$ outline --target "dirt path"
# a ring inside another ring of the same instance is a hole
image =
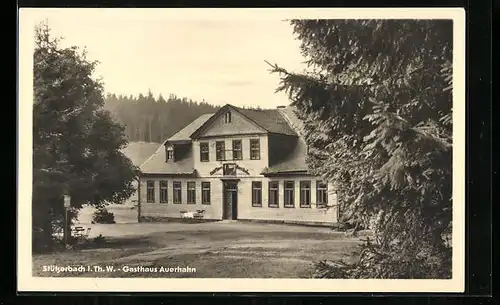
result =
[[[89,277],[183,277],[276,278],[290,278],[311,277],[314,272],[313,262],[318,260],[348,258],[359,239],[347,238],[344,234],[331,231],[327,228],[319,228],[299,226],[244,223],[215,223],[186,224],[180,223],[92,225],[92,229],[95,234],[101,232],[106,238],[106,244],[100,248],[74,251],[74,253],[61,253],[56,261],[51,255],[34,257],[34,271],[39,275],[46,275],[36,271],[48,263],[59,264],[64,263],[80,264],[82,261],[93,266],[114,266],[114,272],[88,272],[78,275]],[[161,273],[159,272],[129,271],[136,267],[143,268],[195,268],[196,272]],[[69,276],[62,273],[56,276]]]

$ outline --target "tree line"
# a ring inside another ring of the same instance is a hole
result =
[[[111,94],[107,94],[105,101],[104,108],[110,112],[114,119],[125,127],[125,134],[129,141],[162,142],[183,128],[201,115],[215,112],[221,107],[212,105],[204,101],[199,102],[184,97],[182,98],[172,93],[165,99],[161,94],[156,98],[150,90],[147,94],[130,95],[130,96]]]

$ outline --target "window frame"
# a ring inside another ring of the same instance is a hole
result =
[[[299,182],[300,192],[300,208],[311,208],[311,181],[309,180],[303,180]],[[305,199],[307,198],[308,200],[308,204],[305,204]],[[308,196],[305,196],[306,190],[308,191]],[[304,187],[307,186],[308,186],[308,188]]]
[[[226,154],[225,145],[225,141],[216,141],[216,161],[226,161]],[[220,158],[219,154],[222,153],[222,158]],[[219,147],[220,143],[223,146]]]
[[[146,203],[155,203],[155,187],[156,185],[155,180],[147,180],[146,183]],[[152,186],[149,185],[152,184]],[[152,191],[151,193],[149,192]]]
[[[180,181],[174,181],[172,182],[173,194],[173,204],[182,204],[182,182]],[[177,190],[176,185],[180,186],[179,187]],[[177,195],[179,196],[176,196]],[[179,198],[176,198],[177,197]],[[177,199],[179,200],[176,200]]]
[[[192,204],[196,204],[196,182],[194,181],[189,181],[185,184],[187,185],[186,190],[186,203],[192,205]]]
[[[167,161],[174,161],[175,156],[174,151],[175,150],[171,147],[168,147],[167,150]]]
[[[232,159],[235,160],[243,160],[243,149],[242,140],[240,139],[234,139],[236,140],[232,140]],[[235,152],[239,152],[239,158],[235,158]],[[239,147],[237,150],[235,147],[235,143],[239,143]]]
[[[210,182],[204,181],[202,181],[201,184],[201,203],[204,205],[210,205],[211,203],[211,186]],[[208,201],[204,200],[206,199],[204,195],[206,190],[208,190]],[[205,186],[209,185],[208,186],[208,187]]]
[[[260,139],[258,138],[254,139],[250,139],[249,141],[250,151],[250,159],[253,160],[259,160],[261,159],[260,152]],[[257,145],[257,147],[255,148],[251,145],[256,143]],[[258,153],[257,154],[256,157],[254,156],[254,152]]]
[[[168,180],[160,180],[159,185],[160,203],[168,203]]]
[[[209,162],[210,160],[210,154],[209,143],[207,142],[200,142],[200,162]],[[206,155],[206,159],[204,159],[205,153]],[[206,147],[206,150],[203,149]]]
[[[321,181],[317,180],[319,181],[316,181],[316,204],[318,208],[323,208],[327,206],[328,204],[328,184],[325,182]],[[320,198],[321,198],[324,197],[324,202],[319,199]],[[324,195],[319,195],[322,194]]]
[[[229,112],[228,110],[224,115],[224,121],[227,125],[227,123],[231,123],[232,119],[230,110]]]
[[[260,181],[252,181],[251,185],[252,191],[252,207],[262,207],[262,182]],[[256,192],[258,189],[258,194],[259,200],[256,200]],[[258,187],[255,186],[258,185]]]
[[[273,208],[279,208],[279,182],[277,181],[269,181],[268,188],[268,207]],[[270,195],[274,192],[276,192],[276,202],[274,203],[271,202],[271,198],[275,198]],[[275,183],[276,187],[272,187]]]
[[[295,181],[289,180],[285,181],[284,182],[284,207],[287,208],[295,208],[295,198],[294,193],[295,195]],[[291,198],[290,198],[287,197],[287,193],[290,192],[291,190]],[[286,185],[290,183],[291,183],[292,187],[290,188]],[[287,199],[291,200],[290,201],[289,203]]]

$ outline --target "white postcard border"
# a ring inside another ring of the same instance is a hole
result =
[[[201,9],[149,9],[59,8],[55,9],[24,8],[19,10],[19,62],[18,163],[18,180],[17,251],[17,278],[19,291],[75,292],[76,291],[111,292],[437,292],[463,292],[465,284],[465,98],[465,10],[461,8],[305,8]],[[452,280],[393,280],[315,279],[203,279],[191,278],[187,279],[103,278],[49,278],[32,276],[31,234],[32,144],[33,63],[34,24],[43,20],[45,14],[77,13],[83,10],[90,11],[98,18],[143,18],[146,14],[148,19],[152,18],[221,20],[262,19],[324,18],[329,19],[453,19],[454,23],[453,41],[454,45],[453,62],[453,198],[453,265]]]

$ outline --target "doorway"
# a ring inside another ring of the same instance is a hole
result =
[[[238,194],[237,181],[224,181],[223,184],[223,219],[237,220],[237,210]]]

